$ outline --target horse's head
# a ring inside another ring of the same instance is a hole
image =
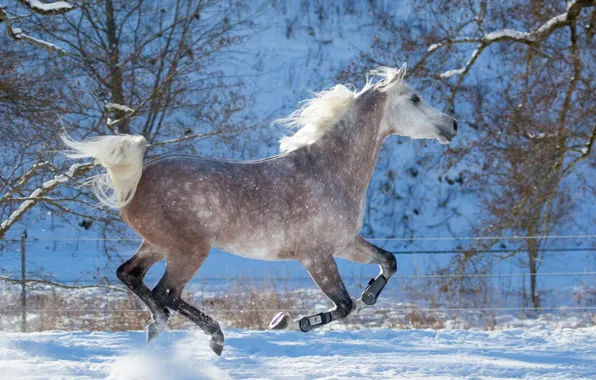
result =
[[[442,144],[447,144],[456,136],[458,128],[458,122],[452,117],[434,108],[427,103],[420,94],[403,80],[406,72],[406,63],[391,77],[387,77],[387,81],[384,85],[384,92],[388,94],[381,126],[385,134],[394,134],[419,139],[423,138],[436,139]]]

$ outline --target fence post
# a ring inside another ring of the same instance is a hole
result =
[[[25,229],[21,236],[21,331],[26,333],[27,329],[27,322],[26,318],[27,314],[26,305],[26,243],[27,233]]]

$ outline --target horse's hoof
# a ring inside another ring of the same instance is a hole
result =
[[[285,312],[280,312],[274,317],[270,323],[269,328],[270,329],[279,330],[283,330],[287,329],[290,323],[291,319],[291,315]]]
[[[165,328],[167,325],[167,321],[159,321],[151,320],[147,326],[146,328],[147,330],[147,342],[150,342],[157,338]]]
[[[220,332],[219,334],[217,333],[212,336],[209,341],[209,345],[212,350],[216,355],[221,356],[224,346],[224,337],[222,333]]]
[[[220,343],[213,340],[210,340],[209,343],[212,350],[216,355],[221,356],[221,355],[223,351],[224,345]]]

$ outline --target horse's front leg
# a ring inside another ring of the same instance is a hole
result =
[[[356,236],[352,242],[341,251],[334,255],[354,262],[369,264],[378,264],[381,270],[379,275],[375,278],[371,279],[368,285],[362,294],[361,300],[367,306],[371,306],[375,304],[381,292],[390,278],[397,270],[396,260],[394,254],[372,244],[359,236]]]
[[[311,276],[314,281],[324,294],[335,304],[335,308],[328,311],[300,318],[296,320],[292,320],[290,314],[285,312],[278,313],[273,319],[269,327],[272,329],[285,330],[283,329],[296,330],[300,330],[306,332],[327,324],[333,321],[345,318],[353,309],[355,305],[354,301],[350,296],[339,273],[336,263],[332,255],[317,254],[311,256],[302,258],[299,260]]]
[[[145,241],[143,242],[133,257],[119,267],[117,271],[117,277],[145,303],[150,310],[152,315],[152,319],[147,326],[147,337],[148,341],[155,339],[163,330],[167,324],[170,314],[166,306],[154,297],[150,289],[144,284],[143,280],[147,272],[154,264],[163,259],[164,255],[160,250]]]

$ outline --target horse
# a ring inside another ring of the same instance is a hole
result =
[[[92,157],[106,169],[107,173],[91,179],[95,193],[102,204],[120,209],[121,218],[143,238],[142,243],[134,255],[117,269],[117,277],[147,305],[153,317],[147,326],[148,341],[155,339],[166,326],[172,309],[199,326],[209,337],[210,348],[220,356],[224,347],[224,335],[217,321],[181,298],[183,290],[208,256],[212,247],[247,258],[263,260],[298,260],[308,272],[318,287],[335,306],[326,312],[294,319],[284,310],[274,317],[270,329],[309,331],[347,317],[355,308],[373,306],[387,282],[398,271],[395,255],[359,237],[365,208],[365,195],[383,142],[390,134],[419,139],[435,139],[446,145],[457,135],[458,121],[428,104],[418,92],[405,82],[406,63],[399,69],[381,67],[368,73],[364,87],[359,90],[339,84],[304,101],[299,109],[278,122],[298,131],[280,140],[280,155],[254,161],[233,161],[186,155],[165,156],[142,164],[147,143],[144,137],[127,135],[102,136],[83,142],[75,141],[65,133],[62,137],[71,158]],[[380,265],[380,274],[371,280],[359,299],[350,297],[339,273],[334,256],[355,262]],[[142,280],[150,267],[165,257],[166,267],[163,277],[151,291]]]

